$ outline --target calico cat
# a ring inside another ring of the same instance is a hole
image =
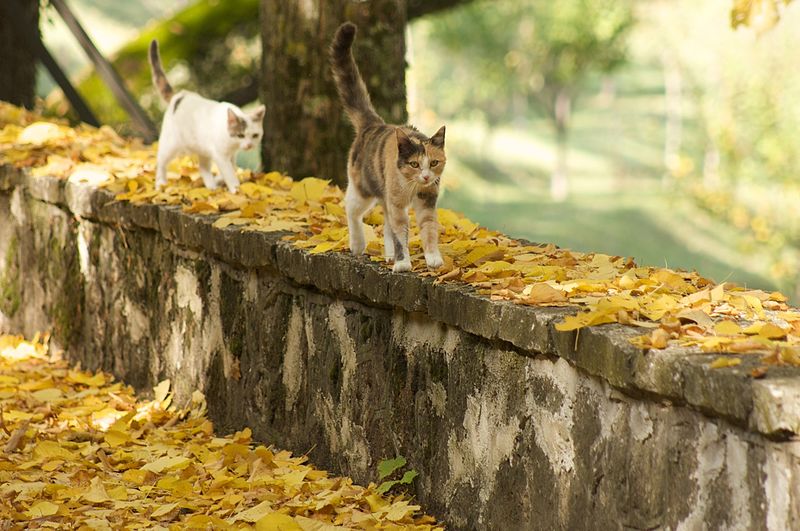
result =
[[[167,182],[166,169],[169,162],[177,156],[195,154],[199,157],[199,169],[205,185],[208,189],[215,189],[224,183],[230,192],[235,193],[239,186],[236,170],[235,156],[238,151],[251,149],[259,144],[263,133],[262,122],[266,109],[262,104],[249,114],[232,104],[207,99],[194,92],[183,90],[176,94],[170,85],[162,68],[157,40],[153,40],[150,45],[149,54],[153,82],[161,96],[168,105],[163,121],[158,146],[156,180],[156,187],[161,189]],[[220,176],[216,178],[211,171],[211,162],[217,165]]]
[[[349,151],[348,166],[348,184],[345,199],[351,253],[358,255],[365,251],[366,244],[362,219],[365,213],[378,202],[384,209],[384,228],[385,258],[394,261],[393,272],[410,271],[411,264],[408,246],[409,219],[408,212],[409,206],[413,206],[420,229],[426,263],[429,269],[436,269],[442,266],[443,262],[438,246],[439,228],[436,207],[441,177],[446,162],[444,125],[430,139],[413,127],[386,124],[373,108],[367,89],[352,54],[352,46],[356,33],[356,26],[348,22],[338,28],[331,45],[331,58],[333,75],[346,113],[355,128],[355,139]]]

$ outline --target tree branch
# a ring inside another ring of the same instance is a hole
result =
[[[470,2],[472,0],[408,0],[407,7],[407,17],[409,21],[423,16],[447,9]]]

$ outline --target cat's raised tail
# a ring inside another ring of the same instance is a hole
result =
[[[350,22],[346,22],[337,29],[330,48],[332,70],[337,88],[347,114],[357,131],[361,130],[366,126],[373,123],[383,124],[384,122],[376,112],[373,107],[364,82],[352,54],[352,45],[355,39],[356,31],[356,26]]]
[[[159,48],[157,40],[153,39],[150,44],[149,51],[149,60],[151,68],[152,80],[162,98],[168,103],[174,94],[174,90],[168,81],[162,66],[159,52]]]

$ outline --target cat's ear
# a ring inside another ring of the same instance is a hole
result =
[[[228,108],[227,113],[228,125],[229,129],[234,129],[238,126],[240,122],[240,118],[232,109]]]
[[[443,126],[431,137],[430,141],[432,145],[439,148],[443,148],[445,143],[445,133],[447,127]]]
[[[415,154],[418,150],[417,147],[410,137],[400,128],[395,128],[399,155],[404,158],[408,158]]]
[[[251,111],[250,115],[252,120],[255,121],[260,122],[263,118],[265,114],[265,106],[262,104],[257,107]]]
[[[235,135],[243,131],[246,126],[244,119],[239,116],[232,108],[228,108],[227,113],[227,118],[228,130],[231,135]]]

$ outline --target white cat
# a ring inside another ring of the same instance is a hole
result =
[[[190,91],[174,92],[167,79],[161,64],[157,40],[152,40],[149,52],[153,83],[168,106],[163,119],[159,140],[157,157],[156,188],[160,190],[167,182],[166,169],[169,162],[177,156],[194,154],[198,156],[200,173],[207,188],[214,189],[224,183],[233,194],[238,190],[239,182],[236,172],[235,156],[238,151],[251,149],[259,145],[263,132],[263,119],[266,108],[262,105],[247,113],[233,104],[210,100]],[[211,162],[217,166],[220,176],[215,177],[211,171]]]

